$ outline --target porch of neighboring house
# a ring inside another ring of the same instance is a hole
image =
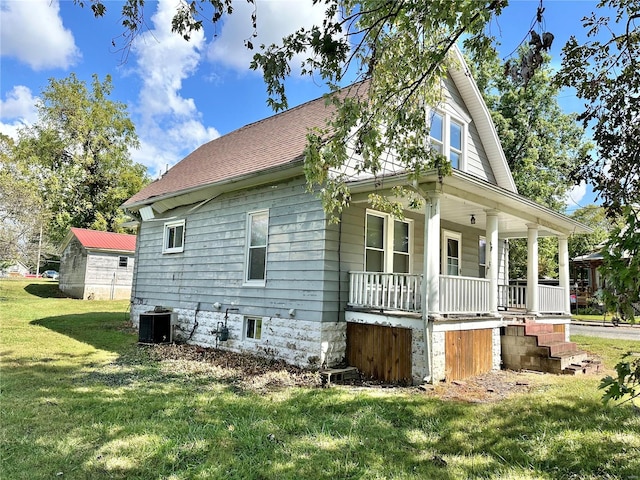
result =
[[[393,271],[399,262],[389,261],[384,268],[349,271],[349,297],[345,315],[347,323],[347,362],[367,375],[384,381],[414,383],[461,379],[500,368],[506,363],[502,357],[501,337],[507,324],[541,323],[549,325],[554,343],[568,342],[570,317],[568,238],[567,225],[550,213],[546,218],[534,210],[539,207],[526,201],[521,205],[495,202],[491,195],[483,197],[455,188],[448,193],[446,188],[439,192],[431,191],[423,213],[423,232],[421,245],[414,245],[414,250],[422,253],[419,263],[423,273]],[[554,236],[558,238],[559,286],[541,285],[538,281],[538,236]],[[508,253],[509,239],[527,238],[527,285],[508,285]],[[464,270],[461,238],[473,231],[482,239],[475,257],[470,253],[469,242],[465,245]],[[478,276],[461,274],[478,271]],[[365,257],[365,268],[372,263]],[[365,243],[369,232],[366,226]]]

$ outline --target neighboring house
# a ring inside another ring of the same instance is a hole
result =
[[[131,290],[135,260],[136,236],[77,228],[71,228],[60,247],[59,289],[70,297],[82,299],[131,299]]]
[[[141,216],[131,310],[132,323],[138,324],[140,315],[159,307],[173,310],[178,318],[174,337],[193,344],[266,354],[303,366],[334,366],[344,362],[382,380],[423,382],[459,378],[501,367],[501,329],[514,313],[554,325],[554,331],[568,338],[570,321],[568,235],[589,230],[571,219],[519,196],[487,107],[466,68],[451,71],[446,87],[446,103],[432,110],[431,142],[453,161],[453,174],[440,179],[435,171],[425,173],[418,186],[426,201],[421,211],[406,209],[403,221],[370,208],[367,194],[408,182],[405,174],[396,171],[381,179],[356,177],[351,183],[352,205],[343,212],[340,224],[330,224],[318,196],[307,191],[302,167],[307,130],[322,125],[329,114],[324,99],[318,99],[242,128],[203,145],[122,205]],[[559,237],[560,286],[538,285],[538,242],[540,236]],[[509,286],[507,242],[514,237],[528,239],[528,286]]]
[[[8,266],[2,270],[3,276],[16,277],[20,276],[21,277],[25,276],[25,275],[29,274],[29,269],[25,265],[20,262],[17,262]]]

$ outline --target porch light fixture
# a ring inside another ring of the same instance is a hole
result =
[[[475,225],[476,223],[476,219],[474,214],[471,214],[470,221],[471,225]]]

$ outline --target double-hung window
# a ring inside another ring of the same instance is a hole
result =
[[[453,118],[449,114],[445,114],[432,110],[430,118],[430,138],[432,146],[437,152],[448,158],[451,163],[452,168],[461,169],[463,163],[464,127],[463,123]]]
[[[372,211],[368,211],[366,217],[365,270],[371,272],[409,273],[411,257],[410,251],[411,243],[411,229],[412,225],[410,221],[398,220],[387,214]]]
[[[176,253],[184,251],[185,221],[186,220],[164,223],[163,253]]]
[[[268,210],[248,213],[247,224],[246,282],[259,283],[264,284],[266,276],[266,264],[268,232],[269,214]]]

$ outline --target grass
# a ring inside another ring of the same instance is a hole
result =
[[[127,302],[88,302],[57,297],[55,282],[0,281],[0,351],[1,355],[0,402],[0,478],[17,479],[412,479],[417,478],[466,479],[470,478],[565,479],[637,478],[640,473],[640,416],[629,406],[604,406],[600,401],[599,376],[563,377],[548,375],[522,376],[533,387],[529,393],[512,396],[498,403],[465,403],[435,399],[414,388],[283,388],[261,393],[240,389],[228,379],[194,365],[181,369],[169,361],[153,361],[146,350],[136,346],[136,334],[127,327]],[[601,355],[607,368],[613,367],[622,352],[638,348],[638,342],[575,337],[584,348]]]

